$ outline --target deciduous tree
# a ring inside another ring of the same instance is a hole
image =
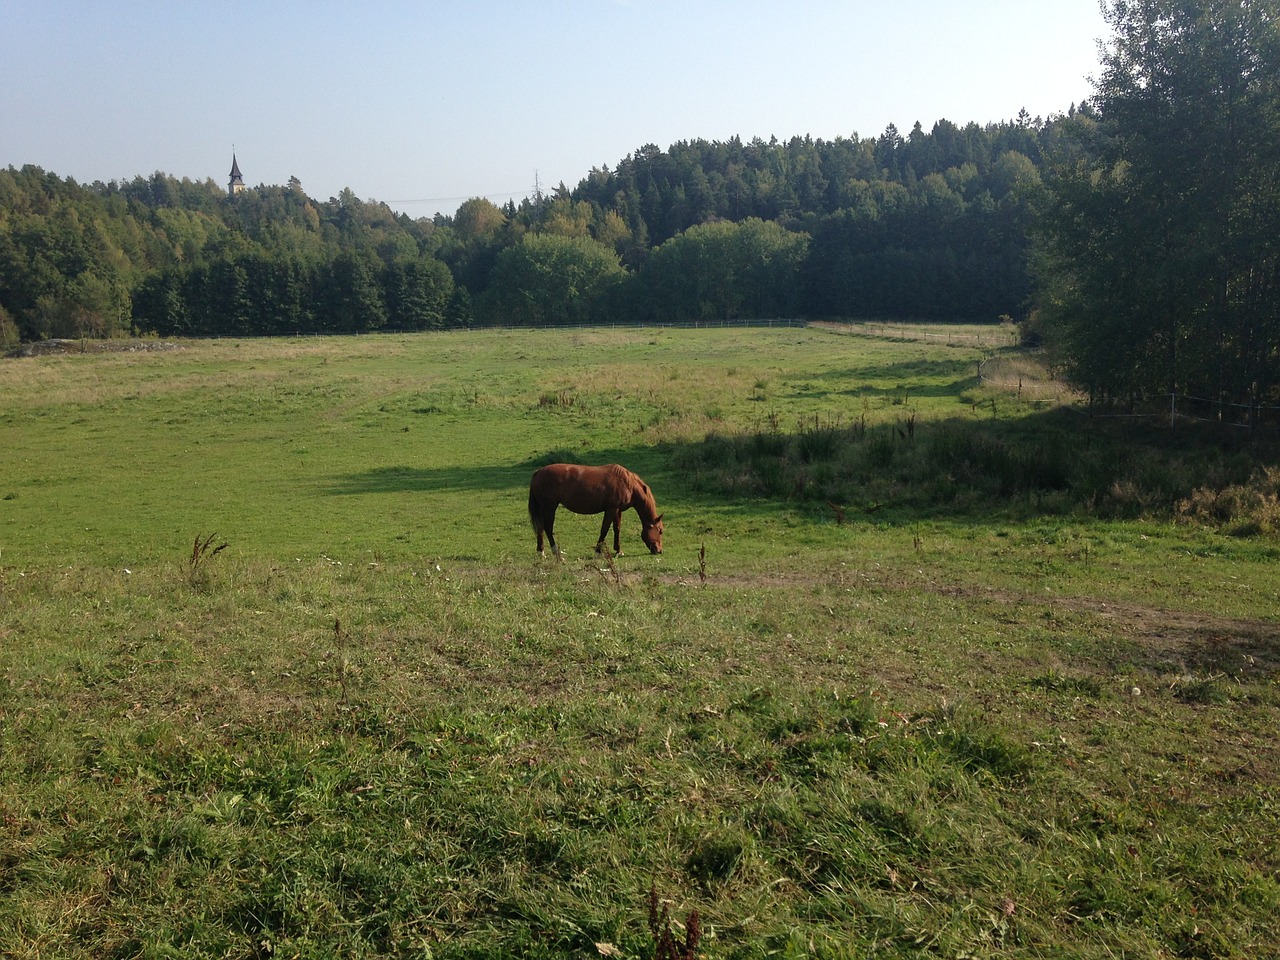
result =
[[[625,273],[614,251],[592,239],[545,234],[527,234],[519,243],[504,250],[498,256],[483,305],[479,308],[492,322],[522,325],[548,325],[583,322],[599,318],[595,312],[612,287],[623,280]]]

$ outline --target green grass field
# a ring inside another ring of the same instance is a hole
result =
[[[674,939],[702,957],[1267,957],[1280,941],[1280,542],[1270,457],[1238,440],[1100,423],[977,379],[978,362],[1000,346],[870,329],[604,329],[180,343],[174,349],[0,359],[0,955],[18,957],[675,957],[650,920],[650,892],[667,910]],[[560,513],[564,564],[537,558],[525,508],[529,474],[549,459],[626,463],[649,481],[666,516],[665,554],[648,556],[627,513],[620,558],[593,555],[599,520]]]

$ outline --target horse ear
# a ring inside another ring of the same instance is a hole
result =
[[[656,517],[654,524],[662,522],[663,518],[665,514],[661,514]]]

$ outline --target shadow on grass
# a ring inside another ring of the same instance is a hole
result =
[[[551,462],[620,463],[644,477],[656,490],[681,491],[682,498],[718,495],[722,505],[742,506],[746,503],[799,506],[793,481],[748,491],[725,488],[715,481],[692,482],[691,472],[717,472],[715,444],[705,441],[604,449],[552,449],[523,461],[422,467],[401,464],[385,465],[331,478],[324,489],[334,496],[415,492],[448,493],[508,492],[525,488],[534,469]],[[908,361],[886,365],[870,364],[826,372],[809,381],[795,385],[796,395],[828,400],[840,408],[848,407],[849,399],[865,396],[914,397],[957,397],[977,381],[974,361],[957,357]],[[876,474],[887,472],[887,463],[872,470]],[[760,468],[760,463],[745,465],[751,473]],[[782,464],[784,473],[792,465]],[[765,472],[778,472],[766,466]]]
[[[959,397],[979,383],[977,364],[971,360],[946,359],[942,360],[921,360],[885,365],[873,365],[829,371],[802,381],[796,381],[784,395],[789,398],[822,399],[843,403],[852,397],[936,398]],[[827,384],[839,384],[829,388]]]
[[[385,466],[334,478],[328,485],[327,492],[336,496],[422,492],[464,492],[507,491],[521,482],[523,471],[511,466],[462,466],[438,468],[419,468],[404,466]]]
[[[978,383],[977,364],[970,359],[919,360],[885,365],[871,365],[825,372],[815,379],[841,384],[840,389],[834,389],[828,394],[836,397],[889,396],[906,395],[923,398],[958,397]],[[894,386],[882,386],[889,381]]]
[[[635,449],[592,450],[584,454],[558,447],[526,460],[510,464],[464,465],[426,468],[395,465],[384,466],[332,478],[325,488],[329,494],[337,496],[418,492],[447,493],[508,493],[514,489],[525,490],[533,472],[543,465],[559,462],[604,464],[620,463],[646,477],[665,476],[673,469],[671,450]]]

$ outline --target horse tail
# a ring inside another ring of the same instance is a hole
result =
[[[528,508],[529,518],[532,526],[535,532],[540,535],[544,532],[544,528],[541,510],[541,506],[532,488],[529,493]]]

